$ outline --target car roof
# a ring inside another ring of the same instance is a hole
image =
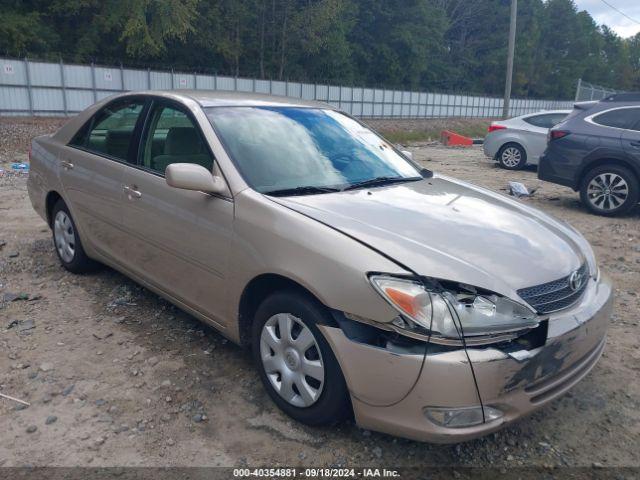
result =
[[[89,107],[74,117],[56,132],[53,136],[56,140],[64,144],[68,143],[75,134],[89,118],[108,103],[129,97],[138,97],[142,96],[159,97],[185,102],[195,102],[203,108],[226,106],[252,106],[317,108],[335,110],[339,110],[335,107],[322,102],[281,96],[247,92],[204,90],[188,90],[152,90],[120,92],[105,98]]]
[[[602,103],[627,103],[631,104],[640,102],[640,92],[626,92],[624,93],[619,93],[608,96],[601,100]]]
[[[542,110],[535,112],[522,115],[518,117],[513,117],[516,118],[527,118],[533,116],[548,114],[567,114],[571,112],[571,109],[560,109],[558,110]]]
[[[505,120],[499,120],[493,121],[497,123],[501,122],[503,123],[511,121],[520,121],[534,116],[550,114],[563,114],[567,115],[572,111],[569,109],[563,109],[559,110],[542,110],[513,117],[511,117]]]
[[[281,106],[331,109],[335,110],[336,108],[328,104],[317,101],[274,95],[249,92],[226,91],[210,90],[188,90],[159,90],[132,92],[128,92],[124,95],[147,95],[164,97],[174,99],[182,97],[184,99],[190,99],[197,102],[202,107],[239,106],[265,106],[274,107]]]

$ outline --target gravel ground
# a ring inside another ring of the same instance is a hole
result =
[[[0,398],[0,466],[246,466],[296,465],[301,466],[496,466],[504,471],[518,466],[640,466],[640,357],[638,324],[640,308],[640,212],[613,220],[589,215],[580,205],[574,191],[538,181],[534,170],[506,173],[484,158],[480,149],[450,149],[426,144],[410,146],[416,158],[430,169],[465,179],[504,193],[510,179],[538,188],[533,197],[523,200],[573,224],[592,242],[602,270],[612,277],[616,285],[615,311],[604,356],[593,371],[568,394],[510,428],[478,440],[450,446],[424,444],[362,430],[350,423],[331,428],[310,428],[292,422],[276,409],[261,387],[248,353],[226,341],[222,336],[111,269],[77,277],[61,269],[55,256],[47,226],[31,209],[23,176],[0,177],[0,301],[0,359],[0,392],[31,402],[28,409]],[[29,137],[54,130],[62,120],[33,119],[5,120],[0,121],[0,168],[8,168],[9,161],[25,161]]]
[[[482,133],[486,133],[487,128],[491,121],[490,119],[449,119],[445,118],[427,119],[386,119],[370,118],[362,121],[378,131],[393,132],[435,132],[434,139],[438,139],[440,130],[467,131],[478,131]]]

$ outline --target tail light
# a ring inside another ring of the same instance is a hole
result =
[[[488,127],[488,132],[490,133],[497,130],[507,129],[507,127],[502,125],[495,125],[493,124]]]
[[[562,130],[550,130],[549,133],[549,141],[559,139],[569,135],[570,132]]]
[[[28,150],[28,158],[29,162],[31,162],[32,156],[32,147],[30,143]]]

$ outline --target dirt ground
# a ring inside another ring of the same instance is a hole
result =
[[[520,466],[640,466],[640,327],[640,210],[622,218],[607,219],[590,215],[581,207],[576,194],[565,188],[540,182],[534,170],[511,172],[500,170],[483,157],[481,149],[450,149],[426,144],[411,146],[416,159],[432,170],[465,179],[505,194],[508,180],[521,181],[530,188],[538,188],[533,197],[522,200],[573,224],[593,244],[601,269],[613,278],[616,286],[615,310],[604,356],[593,371],[569,393],[532,416],[501,432],[464,444],[440,446],[415,442],[363,430],[350,423],[333,428],[309,428],[291,421],[274,406],[260,384],[248,354],[214,331],[111,269],[80,277],[68,273],[58,265],[47,226],[32,210],[26,191],[26,177],[0,176],[0,301],[0,367],[0,392],[31,402],[28,408],[0,398],[0,466],[275,466],[495,466],[505,469]],[[0,168],[8,169],[11,161],[25,161],[29,137],[56,129],[60,120],[0,120]]]

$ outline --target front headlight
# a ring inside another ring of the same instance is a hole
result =
[[[539,322],[535,312],[526,306],[500,295],[486,292],[481,292],[471,286],[459,285],[447,288],[438,286],[429,289],[420,281],[383,275],[374,275],[369,278],[375,289],[395,308],[403,315],[392,322],[395,327],[415,333],[429,335],[437,342],[437,337],[459,341],[461,336],[468,338],[499,335],[534,328]]]

